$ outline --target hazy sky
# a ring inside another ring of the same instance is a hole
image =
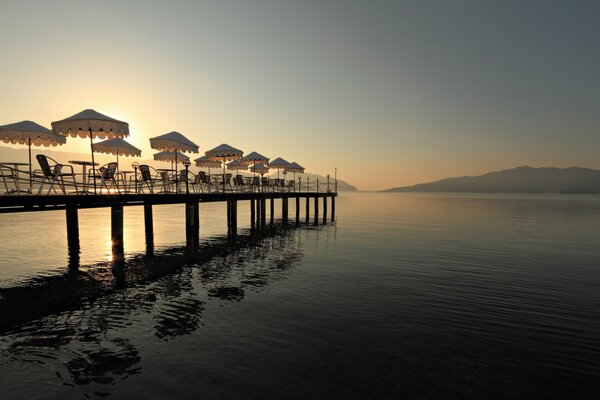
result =
[[[51,122],[90,108],[130,123],[130,142],[143,150],[143,157],[151,158],[148,138],[177,129],[198,144],[202,152],[224,142],[249,152],[255,150],[273,158],[280,156],[304,165],[308,172],[327,174],[337,167],[339,176],[364,189],[377,189],[522,165],[600,167],[600,2],[596,1],[358,1],[299,0],[131,1],[0,1],[0,125],[30,119],[49,127]],[[70,138],[62,151],[88,151],[88,141]]]

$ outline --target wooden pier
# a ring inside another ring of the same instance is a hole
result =
[[[275,201],[281,200],[282,223],[285,225],[289,223],[288,204],[290,197],[296,204],[295,223],[300,224],[300,201],[304,198],[306,210],[306,223],[309,222],[310,203],[314,203],[314,223],[319,225],[319,201],[323,200],[323,223],[327,223],[327,203],[331,202],[331,222],[335,219],[335,204],[336,192],[273,192],[263,193],[257,192],[241,193],[201,193],[179,194],[110,194],[88,195],[32,195],[0,196],[0,213],[35,212],[65,210],[67,238],[70,263],[76,268],[78,264],[79,254],[79,228],[78,209],[111,208],[111,234],[113,258],[122,258],[124,253],[123,232],[124,207],[133,206],[144,206],[144,211],[146,243],[152,246],[154,234],[153,221],[153,205],[180,204],[185,205],[185,229],[188,245],[193,246],[199,242],[201,203],[226,202],[227,231],[230,236],[236,236],[238,222],[238,203],[246,201],[250,204],[250,226],[252,230],[265,228],[267,223],[266,216],[266,201],[270,200],[270,226],[274,224]]]

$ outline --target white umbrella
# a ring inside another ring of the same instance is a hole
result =
[[[205,155],[198,158],[194,160],[197,167],[204,168],[208,168],[208,172],[210,176],[210,169],[213,168],[220,168],[221,166],[221,161],[214,161],[210,159]]]
[[[291,162],[289,167],[286,167],[284,171],[287,172],[292,172],[294,175],[294,186],[295,184],[295,177],[296,173],[304,173],[305,168],[295,162]]]
[[[189,161],[189,157],[181,152],[173,152],[163,151],[153,155],[154,160],[159,161],[171,161],[171,169],[173,169],[173,163],[177,164],[178,163],[184,163],[185,161]]]
[[[268,172],[270,168],[266,166],[263,164],[257,164],[252,166],[251,165],[250,170],[253,172],[262,175]]]
[[[94,144],[94,151],[98,153],[105,154],[111,154],[117,156],[117,171],[118,169],[119,155],[124,156],[141,157],[141,150],[132,145],[124,140],[119,138],[110,139],[100,142]]]
[[[274,160],[268,163],[267,165],[271,168],[276,168],[278,171],[278,180],[279,178],[279,170],[282,169],[288,168],[290,166],[289,162],[279,157]]]
[[[177,158],[179,151],[183,152],[198,153],[200,147],[178,132],[173,131],[150,139],[151,148],[158,150],[175,152],[175,168],[176,182],[177,180]]]
[[[238,160],[234,160],[229,163],[226,164],[227,169],[229,170],[233,170],[237,171],[246,170],[248,169],[248,165],[247,165],[239,160],[241,159],[236,159]]]
[[[128,123],[114,119],[90,109],[87,109],[81,112],[63,120],[52,122],[52,126],[54,133],[65,136],[78,137],[84,138],[89,137],[90,141],[92,160],[92,169],[95,169],[94,149],[93,138],[105,139],[122,138],[129,136],[129,127]],[[96,193],[96,174],[94,170],[94,193]]]
[[[269,162],[269,158],[262,155],[261,154],[254,151],[248,154],[241,159],[241,161],[256,166],[258,162],[258,164],[266,164]],[[254,170],[252,174],[255,174]]]
[[[205,154],[209,160],[218,161],[222,160],[223,164],[223,192],[225,192],[225,162],[227,161],[239,159],[243,156],[243,151],[232,147],[226,144],[222,144],[214,148],[205,152]]]
[[[21,122],[0,126],[0,140],[6,143],[19,144],[27,144],[29,152],[29,166],[30,186],[29,190],[31,191],[32,179],[31,145],[48,147],[49,146],[56,146],[66,143],[66,138],[55,134],[50,130],[32,121],[21,121]]]

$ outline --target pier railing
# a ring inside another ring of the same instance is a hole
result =
[[[213,174],[203,181],[198,179],[196,175],[182,171],[176,175],[164,171],[147,179],[137,170],[131,175],[131,171],[117,172],[112,177],[104,177],[97,168],[92,174],[72,173],[72,169],[54,168],[51,175],[46,175],[40,170],[35,170],[30,173],[11,164],[0,163],[0,193],[10,195],[69,195],[96,194],[166,194],[199,193],[295,193],[303,192],[314,193],[337,193],[337,180],[327,177],[326,179],[305,177],[299,177],[295,179],[278,178],[265,178],[261,179],[240,175],[224,180],[223,174]]]

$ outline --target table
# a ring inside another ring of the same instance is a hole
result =
[[[6,166],[11,169],[11,176],[14,180],[15,184],[15,189],[10,190],[6,186],[7,191],[6,193],[8,194],[13,193],[11,194],[17,193],[17,194],[21,192],[20,185],[20,180],[19,173],[18,166],[30,166],[30,163],[16,162],[0,162],[0,166]],[[31,187],[27,190],[23,190],[24,193],[31,193]],[[31,184],[31,175],[30,177],[30,186]]]
[[[128,192],[127,183],[127,174],[134,173],[134,171],[132,170],[119,170],[115,173],[122,176],[123,187],[125,190],[125,192]]]
[[[67,161],[71,164],[77,165],[81,165],[82,166],[83,180],[83,184],[84,190],[81,192],[88,192],[86,189],[86,184],[87,180],[86,169],[87,166],[96,166],[100,165],[97,163],[93,163],[90,161],[74,160],[70,160],[72,161]]]

